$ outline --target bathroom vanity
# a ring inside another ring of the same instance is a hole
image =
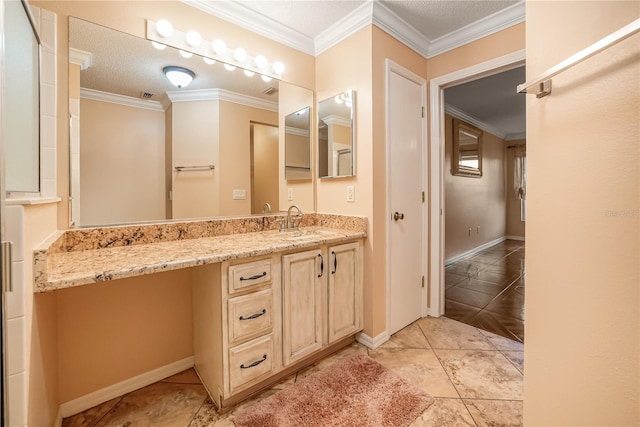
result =
[[[95,283],[108,286],[110,281],[178,269],[190,268],[193,315],[193,357],[195,368],[213,400],[219,408],[224,409],[351,342],[362,328],[363,284],[362,277],[362,251],[367,219],[323,214],[306,214],[299,229],[278,232],[277,216],[271,216],[162,223],[145,225],[67,230],[53,236],[34,252],[35,292],[48,292]]]

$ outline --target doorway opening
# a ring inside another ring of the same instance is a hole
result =
[[[526,141],[524,125],[524,96],[516,94],[516,86],[524,80],[524,50],[431,80],[430,90],[431,148],[430,223],[431,227],[430,280],[430,316],[444,315],[517,340],[523,341],[524,261],[524,227],[520,212],[521,204],[514,191],[513,177],[516,154],[521,156]],[[523,105],[517,108],[500,99],[501,92],[507,98],[512,97]],[[517,109],[521,109],[520,126],[513,117]],[[511,211],[516,200],[517,214]],[[467,173],[470,165],[474,166],[473,173]],[[478,132],[466,132],[467,127]],[[520,311],[515,307],[521,301]],[[453,160],[459,167],[453,168]]]

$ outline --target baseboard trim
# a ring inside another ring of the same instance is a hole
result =
[[[362,344],[371,349],[376,349],[390,339],[390,336],[386,331],[373,338],[364,333],[360,333],[357,338],[357,341]]]
[[[80,397],[59,405],[58,417],[61,425],[62,419],[79,413],[114,398],[152,384],[165,378],[183,371],[194,366],[194,357],[192,356],[186,358],[128,379]]]
[[[509,235],[504,237],[508,240],[525,241],[525,237],[521,236],[519,236]]]
[[[504,236],[489,242],[467,251],[461,254],[449,259],[445,260],[445,266],[461,261],[477,254],[480,252],[504,241],[509,237]]]

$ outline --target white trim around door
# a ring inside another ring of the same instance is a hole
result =
[[[429,246],[429,268],[430,298],[431,304],[427,314],[436,317],[444,314],[445,301],[444,282],[444,194],[444,155],[445,151],[444,140],[445,131],[444,126],[444,89],[464,83],[519,67],[525,64],[525,50],[521,50],[488,61],[465,68],[430,80],[429,89],[429,110],[430,136],[429,140],[430,176],[430,216],[429,229],[431,230]]]

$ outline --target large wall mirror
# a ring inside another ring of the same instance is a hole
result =
[[[310,106],[285,116],[285,174],[286,180],[307,179],[311,179],[311,166],[310,149],[311,145],[310,130]]]
[[[286,210],[287,206],[275,198],[286,201],[287,185],[283,173],[272,174],[268,185],[256,185],[255,167],[262,171],[284,171],[284,131],[281,119],[283,99],[290,106],[292,94],[304,93],[306,106],[312,91],[195,55],[191,56],[171,47],[155,48],[150,41],[79,19],[69,17],[69,65],[71,218],[72,226],[88,226],[190,218],[242,216],[270,211]],[[179,88],[171,84],[162,70],[168,66],[185,68],[191,71],[193,79],[188,86]],[[296,190],[296,198],[291,202],[303,204],[305,211],[313,211],[313,187],[309,185]],[[267,187],[268,193],[259,193]]]
[[[482,177],[482,130],[474,126],[454,118],[453,125],[452,174],[459,176]]]
[[[5,187],[8,192],[21,192],[36,193],[40,191],[40,121],[39,90],[40,86],[39,71],[39,39],[28,10],[29,6],[21,1],[8,1],[3,3],[5,8],[4,25],[4,42],[5,58],[4,62],[5,84],[3,88],[4,117],[5,163]]]
[[[355,175],[355,155],[354,151],[355,131],[354,121],[355,113],[355,91],[351,90],[321,101],[318,106],[318,143],[319,165],[319,178],[328,178],[347,177]]]

